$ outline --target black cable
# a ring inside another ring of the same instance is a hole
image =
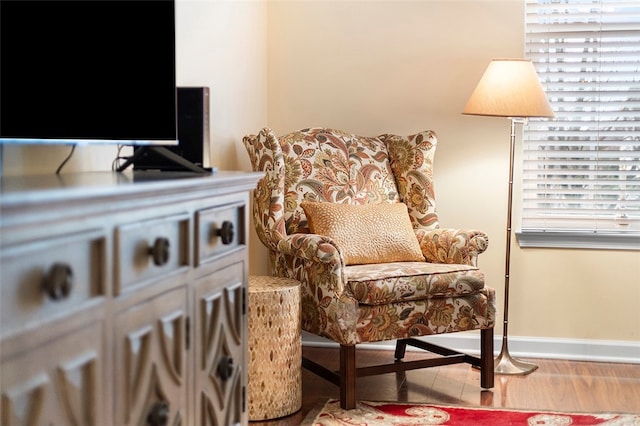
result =
[[[119,161],[125,159],[129,158],[127,157],[122,157],[120,154],[125,145],[118,145],[117,147],[117,151],[116,156],[112,162],[112,171],[116,171],[119,166]]]
[[[60,174],[60,172],[64,166],[69,160],[75,151],[76,146],[75,143],[72,147],[71,151],[61,164],[60,164],[55,173],[58,174]]]

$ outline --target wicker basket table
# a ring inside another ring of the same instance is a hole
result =
[[[249,348],[248,387],[249,407],[249,420],[253,421],[277,418],[291,414],[299,410],[302,404],[301,369],[302,356],[300,312],[300,283],[292,279],[268,276],[249,276],[248,328]]]

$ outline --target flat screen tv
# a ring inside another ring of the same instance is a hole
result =
[[[1,0],[0,9],[0,143],[73,144],[176,145],[177,141],[176,118],[175,30],[175,5],[173,0],[86,0],[43,0]]]

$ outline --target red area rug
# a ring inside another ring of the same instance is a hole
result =
[[[564,413],[560,412],[459,407],[428,404],[370,402],[366,401],[358,402],[356,408],[352,410],[341,410],[338,400],[330,399],[308,414],[301,426],[389,426],[434,425],[512,426],[552,426],[575,425],[640,426],[640,415],[607,413]]]

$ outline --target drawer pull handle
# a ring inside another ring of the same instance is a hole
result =
[[[153,246],[149,247],[148,252],[151,257],[152,257],[153,261],[156,266],[162,266],[168,263],[169,259],[169,250],[170,244],[168,239],[163,237],[159,237],[154,240]]]
[[[233,222],[229,221],[223,221],[221,228],[217,229],[214,228],[213,235],[216,236],[220,236],[222,244],[227,245],[232,243],[234,238],[234,227]]]
[[[169,418],[169,406],[167,402],[163,401],[160,401],[153,404],[151,408],[147,417],[147,424],[151,426],[164,426],[168,424]]]
[[[53,263],[43,281],[43,289],[52,300],[59,300],[68,297],[73,287],[73,272],[70,266],[65,263]]]
[[[233,358],[228,356],[223,356],[220,360],[217,367],[217,372],[220,377],[222,381],[226,381],[232,376],[234,369]]]

